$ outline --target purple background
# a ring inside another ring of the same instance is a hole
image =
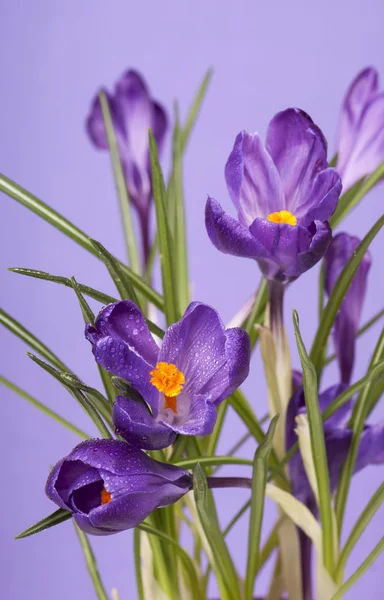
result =
[[[170,110],[176,95],[180,101],[183,116],[207,66],[213,66],[216,74],[186,157],[185,178],[191,272],[194,298],[213,304],[228,321],[254,289],[260,276],[253,262],[220,255],[209,243],[203,225],[203,208],[208,191],[231,210],[222,171],[237,132],[243,128],[264,134],[268,121],[278,110],[297,105],[311,114],[328,138],[332,155],[340,101],[352,77],[363,65],[374,64],[384,73],[382,34],[384,6],[380,0],[309,3],[297,0],[285,3],[200,1],[80,2],[1,0],[1,56],[0,171],[35,193],[121,257],[125,257],[117,204],[107,155],[93,151],[84,133],[84,119],[96,88],[102,83],[110,86],[126,67],[135,67],[144,74],[153,92]],[[13,541],[13,536],[54,509],[42,491],[49,468],[78,442],[75,436],[2,387],[3,425],[1,439],[2,456],[1,523],[1,593],[6,600],[93,598],[92,588],[71,523],[24,541]],[[111,293],[115,293],[101,263],[8,197],[1,196],[0,245],[1,306],[39,336],[86,382],[97,383],[97,373],[89,347],[82,334],[82,319],[73,292],[59,286],[17,276],[6,271],[7,266],[24,266],[70,276]],[[26,346],[1,328],[1,373],[92,434],[87,418],[61,387],[25,356]],[[122,599],[135,599],[131,532],[114,537],[95,540],[94,544],[107,589],[117,586]],[[302,277],[288,292],[286,316],[292,343],[291,307],[298,309],[306,343],[310,344],[316,325],[317,296],[316,269]],[[383,468],[372,468],[355,477],[348,507],[347,530],[382,480]],[[344,223],[348,231],[362,236],[381,213],[383,187],[379,187]],[[374,259],[364,320],[382,307],[383,289],[382,265],[383,237],[372,245]],[[358,600],[368,589],[371,600],[382,597],[383,556],[346,597]],[[246,388],[259,416],[265,413],[267,397],[258,354]],[[355,569],[382,535],[382,511],[369,527],[348,565],[348,574]],[[244,492],[217,495],[224,524],[248,495]],[[247,517],[229,539],[237,564],[244,566]],[[364,373],[378,329],[359,340],[357,376]],[[221,450],[223,454],[244,431],[231,412]],[[275,509],[268,501],[266,531]],[[254,446],[250,442],[241,454],[251,456]],[[259,583],[260,593],[266,588],[265,574]],[[335,381],[336,371],[330,368],[328,381]],[[384,417],[382,405],[374,417]],[[293,363],[299,362],[293,345]]]

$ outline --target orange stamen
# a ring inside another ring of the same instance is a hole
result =
[[[112,494],[109,492],[104,488],[101,491],[101,505],[104,505],[109,503],[112,499]]]
[[[150,373],[151,376],[150,383],[156,387],[160,392],[164,394],[165,400],[165,409],[170,408],[177,415],[177,397],[181,391],[185,381],[185,375],[177,368],[175,364],[164,362],[159,362],[156,366]]]
[[[268,215],[267,219],[272,222],[279,224],[287,224],[291,226],[293,226],[297,225],[297,220],[295,216],[293,214],[286,210],[282,210],[282,211],[271,213]]]

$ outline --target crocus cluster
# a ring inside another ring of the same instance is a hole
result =
[[[212,432],[216,419],[216,407],[242,383],[249,373],[250,349],[249,337],[243,329],[235,328],[226,330],[216,310],[199,302],[190,304],[181,320],[168,328],[160,349],[149,331],[144,315],[133,302],[126,300],[109,305],[99,313],[94,326],[88,323],[85,336],[91,343],[96,361],[106,370],[124,381],[128,396],[117,396],[113,409],[113,420],[116,433],[127,441],[97,440],[81,443],[71,454],[56,465],[48,479],[47,494],[56,504],[72,512],[78,525],[87,532],[102,535],[113,533],[138,525],[155,508],[171,504],[188,492],[191,486],[191,475],[175,466],[156,462],[142,450],[162,449],[173,443],[178,435],[205,435]]]

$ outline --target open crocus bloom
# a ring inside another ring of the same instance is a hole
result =
[[[368,251],[364,257],[344,298],[335,321],[333,333],[333,338],[341,376],[341,381],[348,384],[350,382],[354,361],[356,335],[359,329],[361,316],[367,285],[367,280],[371,262],[371,257]],[[333,287],[346,264],[353,254],[361,240],[346,233],[339,233],[333,240],[325,256],[324,261],[325,289],[329,296]]]
[[[225,213],[218,202],[212,198],[208,199],[206,207],[206,228],[212,243],[224,253],[256,259],[265,277],[285,283],[294,279],[314,265],[324,254],[331,240],[331,230],[327,221],[334,211],[341,191],[341,180],[335,169],[329,168],[326,157],[326,142],[322,133],[306,113],[298,109],[288,109],[274,116],[269,126],[265,148],[257,134],[251,135],[244,131],[237,136],[233,150],[228,160],[225,171],[227,186],[238,213],[238,220]]]
[[[143,397],[145,404],[126,397],[118,397],[114,405],[113,415],[116,432],[132,444],[145,449],[157,449],[166,447],[174,441],[177,433],[188,435],[204,435],[212,432],[216,419],[216,406],[235,390],[244,380],[249,373],[250,350],[249,337],[243,329],[235,328],[226,330],[218,314],[213,308],[198,302],[191,303],[180,321],[170,326],[166,332],[161,349],[157,346],[140,311],[133,302],[125,300],[110,305],[101,311],[94,326],[86,325],[86,337],[92,344],[96,361],[105,369],[128,382],[132,388]]]
[[[107,535],[119,532],[136,526],[141,522],[156,508],[170,505],[178,500],[192,488],[192,478],[189,473],[175,466],[155,461],[140,450],[124,442],[103,439],[86,441],[80,444],[66,457],[57,463],[49,475],[46,486],[46,495],[60,507],[71,512],[78,526],[87,533],[98,535]]]
[[[337,169],[342,179],[344,191],[350,188],[363,177],[372,174],[384,160],[384,93],[379,91],[379,79],[377,71],[370,67],[361,71],[353,81],[347,91],[341,110],[339,125],[337,145],[338,158],[337,163]]]

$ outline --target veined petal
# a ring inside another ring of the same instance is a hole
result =
[[[314,221],[328,221],[335,210],[337,206],[338,201],[342,188],[341,178],[335,169],[331,168],[327,168],[316,175],[314,179],[313,184],[309,198],[298,208],[295,215],[301,226],[308,226]]]
[[[129,443],[134,446],[147,450],[153,450],[165,448],[172,444],[175,440],[176,434],[171,430],[158,423],[150,414],[147,408],[142,403],[123,397],[117,397],[113,407],[113,420],[116,434],[120,435]]]
[[[378,92],[378,74],[375,68],[369,67],[359,72],[348,89],[342,105],[337,139],[338,159],[337,167],[340,173],[344,173],[347,164],[354,146],[360,125],[362,117],[367,105],[374,99]],[[345,187],[349,187],[344,183]]]
[[[239,219],[240,223],[249,227],[256,217],[266,218],[271,213],[282,210],[284,206],[284,199],[279,175],[276,167],[257,134],[252,134],[242,131],[237,137],[232,151],[225,167],[225,176],[229,192],[234,203],[238,210]]]
[[[300,206],[306,202],[310,196],[314,180],[317,174],[328,167],[326,156],[327,148],[325,139],[320,129],[315,125],[310,117],[303,111],[296,108],[291,108],[277,114],[271,121],[268,128],[266,147],[275,164],[280,175],[285,198],[285,208],[295,215]]]
[[[124,342],[137,354],[143,358],[147,363],[154,366],[158,359],[159,349],[150,332],[145,319],[138,307],[132,302],[128,300],[123,300],[109,305],[100,312],[96,320],[95,327],[87,326],[86,331],[86,336],[92,344],[102,337],[110,337]]]
[[[225,212],[217,201],[212,198],[208,198],[206,206],[205,217],[205,221],[207,232],[211,241],[215,247],[224,253],[242,257],[253,258],[259,257],[268,258],[268,253],[263,245],[250,233],[249,229]]]

